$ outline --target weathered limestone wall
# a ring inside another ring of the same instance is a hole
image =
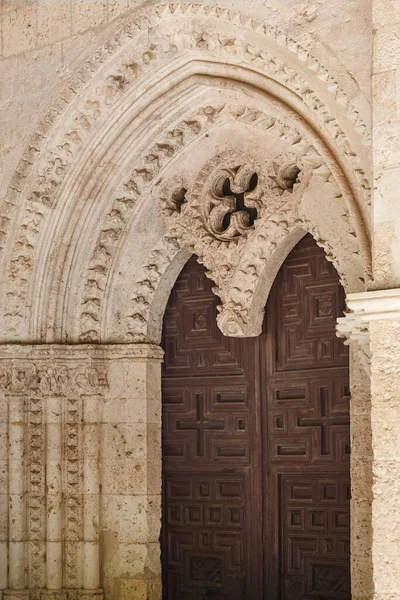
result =
[[[159,547],[161,474],[160,362],[163,354],[157,346],[37,346],[2,346],[0,350],[0,398],[1,416],[0,461],[1,485],[0,510],[0,597],[15,600],[19,598],[66,600],[86,598],[103,598],[103,588],[108,599],[161,598]]]
[[[398,183],[400,176],[400,45],[399,41],[400,31],[400,3],[396,0],[374,0],[373,5],[374,44],[372,86],[373,94],[373,160],[374,182],[373,221],[374,226],[373,243],[373,252],[375,280],[373,286],[377,289],[394,288],[400,285],[400,213],[398,203]]]
[[[400,581],[400,440],[398,423],[400,418],[399,400],[400,386],[400,320],[375,320],[370,323],[371,353],[372,443],[374,456],[373,469],[374,480],[373,491],[374,496],[372,518],[373,556],[375,600],[393,600],[399,598]]]
[[[0,100],[0,120],[2,128],[2,138],[0,146],[0,160],[5,166],[0,187],[0,192],[11,177],[23,150],[23,144],[52,102],[67,84],[72,73],[87,60],[120,26],[118,19],[141,10],[156,1],[144,2],[136,0],[2,0],[0,4],[0,78],[2,89]],[[297,28],[301,39],[324,54],[324,63],[330,68],[338,69],[336,55],[345,67],[342,73],[332,73],[338,77],[348,69],[360,86],[364,94],[369,97],[370,80],[369,65],[371,42],[370,16],[369,12],[370,0],[335,0],[328,3],[318,0],[303,2],[296,0],[250,0],[246,2],[239,0],[209,0],[206,4],[220,4],[255,15],[273,24],[281,22]],[[366,118],[368,110],[364,102],[360,100]],[[359,60],[359,48],[363,49],[363,60]],[[325,44],[328,39],[330,48]]]

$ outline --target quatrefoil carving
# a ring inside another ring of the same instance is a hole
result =
[[[204,205],[203,212],[203,217],[206,228],[215,238],[224,241],[232,241],[243,235],[247,235],[249,231],[254,228],[254,222],[258,218],[262,193],[258,184],[258,175],[252,166],[244,164],[231,168],[221,168],[214,175],[210,185],[208,200]]]
[[[197,255],[205,256],[211,248],[215,251],[220,248],[242,248],[258,227],[267,217],[278,213],[287,202],[292,200],[301,182],[301,165],[294,154],[282,154],[260,164],[256,158],[249,159],[241,152],[228,151],[218,154],[204,165],[194,181],[180,175],[174,176],[163,184],[155,193],[162,211],[168,218],[170,230],[181,239],[181,243],[196,250]]]

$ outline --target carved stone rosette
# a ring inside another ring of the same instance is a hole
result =
[[[276,158],[270,165],[270,172],[265,173],[265,169],[241,153],[228,151],[215,157],[204,166],[191,186],[185,185],[181,182],[169,181],[158,196],[161,209],[168,218],[170,226],[179,228],[187,232],[186,238],[191,245],[198,246],[198,239],[201,238],[204,254],[207,247],[215,249],[222,247],[231,248],[253,232],[266,213],[271,214],[281,206],[294,191],[300,182],[300,172],[299,159],[295,155]]]

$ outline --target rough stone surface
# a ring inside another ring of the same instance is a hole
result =
[[[160,344],[163,313],[176,277],[193,251],[205,265],[222,303],[217,324],[227,336],[258,336],[269,291],[280,264],[306,231],[311,233],[337,269],[348,296],[349,316],[339,327],[351,343],[352,600],[392,600],[400,598],[399,477],[398,391],[400,376],[398,289],[400,285],[400,214],[397,203],[400,162],[400,12],[398,0],[210,0],[206,3],[123,0],[0,0],[1,149],[0,222],[0,600],[21,598],[63,600],[102,598],[106,600],[161,599],[159,543],[161,474],[161,423]],[[383,298],[375,289],[394,292]]]

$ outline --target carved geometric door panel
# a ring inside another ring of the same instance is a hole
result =
[[[256,392],[255,363],[257,340],[223,337],[216,324],[218,300],[211,290],[212,283],[206,278],[204,269],[193,257],[182,271],[172,292],[164,317],[163,346],[166,352],[163,370],[163,517],[162,540],[164,598],[171,600],[238,600],[262,597],[262,535],[254,536],[254,519],[261,511],[261,452]]]
[[[311,236],[307,235],[288,256],[276,278],[269,297],[261,342],[261,368],[264,452],[264,464],[268,464],[267,475],[264,471],[264,508],[267,514],[264,537],[273,541],[266,545],[265,562],[267,592],[265,597],[282,600],[350,600],[350,575],[349,536],[350,532],[349,405],[348,349],[335,334],[335,321],[344,311],[344,293],[335,270]]]
[[[172,291],[164,319],[163,346],[166,352],[163,370],[163,521],[162,534],[163,590],[165,600],[350,600],[349,552],[349,405],[348,350],[335,335],[335,320],[343,312],[344,296],[336,272],[310,236],[306,236],[287,258],[276,279],[268,301],[263,333],[259,338],[237,339],[223,337],[216,324],[218,300],[213,294],[204,269],[193,257],[184,268]]]
[[[343,600],[350,598],[349,547],[349,511],[350,487],[347,475],[332,472],[330,477],[315,473],[309,475],[279,474],[279,505],[281,532],[281,598],[287,600],[305,600],[313,598]]]
[[[212,283],[205,275],[205,269],[192,257],[182,271],[171,293],[164,319],[163,342],[165,353],[164,377],[203,375],[208,376],[230,374],[243,374],[245,360],[242,354],[243,340],[225,337],[217,327],[216,314],[217,299],[211,290]]]

